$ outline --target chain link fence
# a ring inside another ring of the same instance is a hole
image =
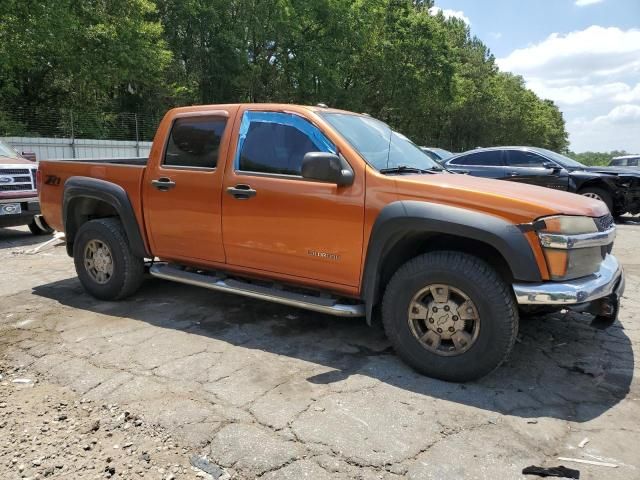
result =
[[[34,153],[37,159],[144,157],[148,155],[153,137],[162,116],[158,115],[129,112],[113,112],[79,111],[71,109],[50,110],[21,108],[8,112],[0,107],[0,138],[20,152]]]

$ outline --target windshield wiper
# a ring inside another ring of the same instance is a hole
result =
[[[435,166],[428,169],[423,169],[415,167],[404,165],[400,165],[396,167],[386,168],[379,170],[381,174],[396,173],[427,173],[442,172],[446,170],[442,167]]]
[[[416,167],[412,167],[405,165],[400,165],[395,167],[380,169],[379,172],[383,174],[394,173],[428,173],[434,170],[421,169]]]

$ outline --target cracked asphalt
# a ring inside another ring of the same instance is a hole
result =
[[[393,354],[379,327],[368,328],[362,320],[337,318],[150,278],[136,296],[123,302],[101,302],[84,293],[63,247],[55,247],[33,255],[27,252],[44,240],[23,229],[0,229],[0,358],[5,366],[69,390],[84,402],[115,404],[165,432],[185,447],[175,455],[203,454],[237,479],[458,479],[521,479],[521,470],[528,465],[556,466],[561,464],[581,470],[581,479],[640,479],[640,390],[634,358],[640,350],[640,222],[620,225],[615,251],[626,269],[627,287],[618,323],[606,331],[591,328],[588,317],[571,313],[521,319],[519,341],[508,363],[481,381],[460,385],[426,378],[412,371]],[[558,456],[613,463],[615,468],[558,461]],[[10,464],[11,445],[0,451],[0,465]],[[193,478],[193,471],[179,470],[176,478]],[[164,478],[151,470],[144,478]],[[134,471],[117,478],[139,478]]]

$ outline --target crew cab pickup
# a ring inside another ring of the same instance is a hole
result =
[[[398,355],[423,374],[451,381],[466,381],[488,374],[505,360],[515,343],[520,311],[539,308],[572,309],[593,315],[598,325],[605,326],[616,319],[624,283],[622,268],[611,252],[616,225],[603,201],[539,187],[447,173],[408,139],[373,117],[329,108],[271,104],[236,104],[178,108],[168,112],[159,126],[148,159],[41,161],[38,173],[42,211],[49,224],[66,234],[68,255],[72,256],[83,288],[99,299],[116,300],[132,295],[142,283],[146,265],[155,277],[341,316],[364,316],[369,323],[379,317]]]

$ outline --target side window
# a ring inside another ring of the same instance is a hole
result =
[[[635,158],[631,159],[628,159],[628,166],[632,166],[636,167],[639,166],[640,160],[639,158]]]
[[[168,141],[164,159],[163,166],[169,166],[215,168],[217,164],[220,144],[226,125],[227,119],[223,117],[203,117],[188,117],[178,118],[174,121]]]
[[[501,158],[501,151],[484,151],[482,152],[472,153],[453,160],[449,163],[452,165],[471,166],[502,166],[503,164]]]
[[[301,117],[291,114],[272,112],[261,112],[249,111],[244,113],[240,130],[238,149],[235,166],[238,171],[293,175],[300,175],[302,162],[306,153],[319,151],[336,153],[336,148],[316,127]]]
[[[531,168],[542,167],[546,161],[544,158],[532,152],[512,150],[508,151],[507,158],[507,164],[512,167],[527,167]]]
[[[612,166],[626,166],[628,165],[627,160],[628,159],[613,159],[611,163]]]

